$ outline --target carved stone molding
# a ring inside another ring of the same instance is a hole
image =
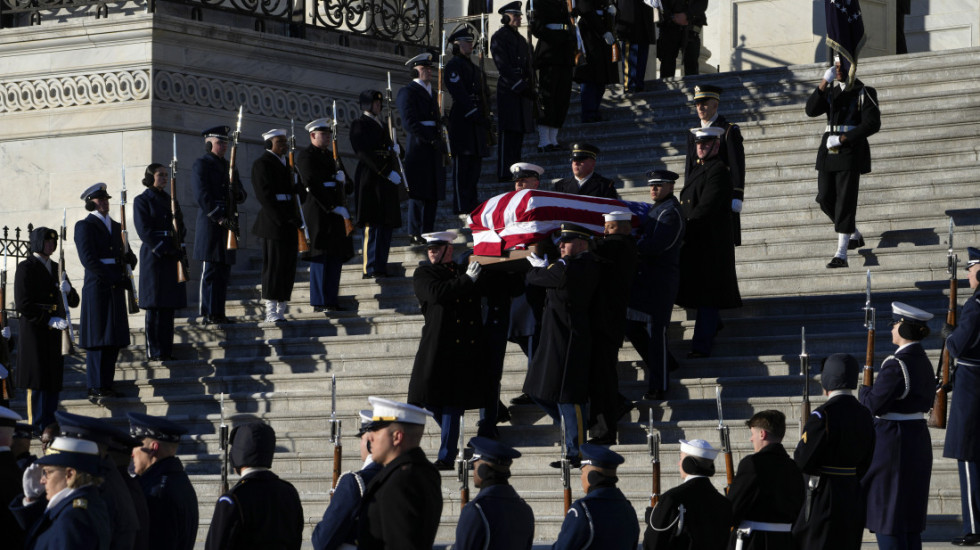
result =
[[[0,81],[0,113],[11,113],[77,106],[105,104],[150,99],[150,81],[148,69],[129,70],[56,77],[52,77],[12,81]]]

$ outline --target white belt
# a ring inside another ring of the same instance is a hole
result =
[[[743,520],[739,525],[739,529],[747,529],[759,531],[778,532],[791,532],[792,523],[774,523]]]
[[[288,194],[276,194],[275,196],[276,200],[281,201],[288,201],[292,199],[292,195]]]
[[[550,23],[552,24],[547,24],[546,23],[545,28],[551,30],[565,30],[569,28],[569,25],[564,24]]]
[[[434,121],[430,121],[426,120],[428,121],[420,121],[420,125],[428,127],[432,127],[436,126],[436,122]]]
[[[114,258],[101,258],[100,263],[112,265],[110,264],[116,264],[116,259]]]
[[[830,125],[826,125],[825,128],[825,132],[835,132],[842,133],[854,130],[858,126],[850,125],[836,125],[838,126]]]
[[[885,420],[899,421],[922,420],[924,419],[924,413],[905,413],[889,412],[876,417]]]

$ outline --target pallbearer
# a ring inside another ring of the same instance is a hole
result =
[[[622,456],[606,447],[586,443],[581,446],[581,483],[586,496],[576,501],[566,513],[557,541],[552,548],[556,550],[571,550],[589,547],[589,541],[601,542],[600,547],[607,550],[635,550],[639,536],[639,527],[636,521],[635,510],[617,485],[616,469],[625,462]]]

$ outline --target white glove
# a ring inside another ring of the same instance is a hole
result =
[[[836,67],[832,66],[827,69],[823,76],[823,80],[827,81],[829,83],[833,83],[836,78]]]
[[[63,280],[60,285],[60,289],[62,293],[69,293],[71,289],[71,285],[70,284],[67,280]]]
[[[606,8],[607,13],[612,16],[615,16],[617,13],[617,9],[615,5],[611,4]]]
[[[604,33],[603,38],[607,45],[608,45],[612,46],[615,42],[615,38],[611,32],[608,32]]]
[[[339,206],[332,209],[332,212],[341,216],[345,219],[350,219],[349,211],[343,206]]]
[[[11,336],[11,332],[10,327],[4,327],[0,333],[4,339],[8,339],[9,340]]]
[[[68,327],[68,323],[65,319],[58,317],[52,317],[49,319],[48,326],[57,330],[63,330]]]
[[[832,135],[827,137],[827,145],[826,143],[828,149],[835,148],[839,147],[841,143],[840,136],[836,135]]]
[[[548,258],[546,254],[543,258],[537,256],[537,255],[533,253],[526,258],[532,267],[541,268],[546,267],[548,263]]]
[[[388,175],[388,179],[393,183],[397,185],[401,184],[402,180],[400,175],[395,171],[393,171]]]
[[[397,155],[401,153],[401,150],[399,145],[397,142],[393,144],[393,150],[395,153]]]
[[[334,175],[334,180],[339,183],[344,183],[346,180],[345,175],[343,171],[339,171]]]
[[[479,277],[482,267],[480,263],[476,262],[471,262],[467,268],[466,275],[475,283]]]
[[[739,199],[733,199],[732,202],[732,212],[734,212],[738,213],[742,211],[743,201]]]
[[[24,472],[22,480],[22,484],[24,495],[27,499],[36,500],[45,494],[45,487],[41,484],[42,470],[42,465],[33,462]]]

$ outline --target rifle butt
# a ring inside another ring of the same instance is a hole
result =
[[[571,488],[564,488],[563,494],[564,513],[567,513],[570,508],[572,503],[571,496]]]
[[[187,267],[185,266],[183,258],[177,261],[177,279],[179,283],[185,283],[188,279]]]
[[[863,376],[863,385],[870,387],[873,385],[873,373],[874,351],[874,343],[875,333],[874,328],[870,330],[868,330],[867,341],[865,366]]]
[[[297,229],[298,249],[298,253],[308,253],[310,249],[310,245],[307,239],[303,228]]]
[[[461,508],[468,504],[469,500],[469,488],[464,488],[460,490],[460,499],[461,505],[460,503]]]
[[[129,314],[135,314],[139,313],[139,308],[137,299],[134,291],[127,291],[128,311]],[[134,281],[131,277],[130,282]]]
[[[332,473],[332,488],[335,488],[339,480],[341,474],[342,458],[342,448],[339,444],[334,446]]]
[[[63,356],[68,355],[74,355],[73,343],[69,335],[67,330],[62,331],[61,346],[61,352]]]
[[[239,246],[238,238],[234,231],[228,229],[228,235],[226,245],[226,250],[238,250]]]
[[[654,463],[652,466],[652,490],[650,500],[650,506],[655,507],[659,500],[660,490],[661,492],[660,482],[661,472],[659,463]]]
[[[726,496],[729,492],[733,482],[734,474],[734,469],[733,458],[732,453],[729,451],[725,453],[726,479],[726,485],[725,490]]]
[[[618,41],[611,46],[611,62],[616,63],[621,60],[621,52]]]

